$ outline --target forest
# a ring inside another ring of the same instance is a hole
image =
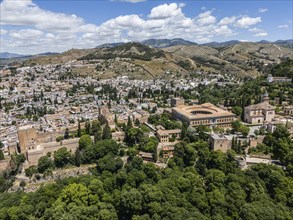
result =
[[[115,141],[107,139],[98,141],[94,144],[87,140],[86,135],[82,136],[80,144],[81,163],[89,163],[85,159],[95,162],[97,166],[91,170],[92,175],[86,175],[61,179],[57,180],[53,183],[43,185],[35,192],[26,193],[22,190],[12,193],[5,192],[0,195],[0,219],[122,219],[217,219],[242,219],[246,220],[275,219],[292,219],[293,213],[293,175],[292,171],[293,159],[293,145],[288,133],[284,132],[284,127],[278,127],[274,133],[268,135],[266,143],[273,153],[274,157],[281,160],[285,165],[284,167],[273,165],[255,165],[246,170],[241,170],[234,158],[236,153],[232,150],[225,153],[218,151],[211,151],[203,136],[192,141],[188,136],[175,146],[174,157],[169,161],[167,169],[157,168],[153,163],[143,163],[142,158],[129,154],[128,162],[123,166],[118,150],[119,146]],[[59,162],[65,162],[55,157],[55,166],[64,166]]]

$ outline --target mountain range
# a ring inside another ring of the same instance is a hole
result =
[[[291,48],[285,47],[292,44],[292,40],[271,42],[263,41],[255,43],[247,42],[232,41],[221,43],[215,42],[201,45],[180,39],[174,39],[170,40],[166,39],[160,40],[151,39],[140,43],[136,42],[108,44],[90,49],[74,49],[58,54],[43,56],[35,56],[24,60],[22,65],[48,64],[55,63],[65,63],[72,60],[81,60],[86,65],[75,65],[72,71],[78,74],[91,74],[103,78],[115,77],[121,75],[128,75],[134,78],[144,79],[148,79],[160,77],[168,78],[177,77],[184,77],[198,71],[205,73],[222,74],[232,74],[241,77],[248,76],[252,77],[260,75],[265,71],[266,67],[279,62],[287,58],[293,59],[293,52]]]
[[[139,42],[139,43],[153,47],[158,48],[163,48],[180,45],[199,45],[213,47],[222,47],[233,46],[233,45],[241,43],[243,41],[234,40],[222,42],[212,42],[200,44],[182,39],[183,38],[176,38],[172,39],[150,39],[142,41]],[[269,44],[275,44],[281,46],[292,48],[293,48],[293,39],[287,39],[289,40],[284,40],[270,41],[262,40],[254,43]],[[117,46],[124,44],[123,42],[120,42],[116,43],[110,43],[98,45],[96,48],[109,48]]]

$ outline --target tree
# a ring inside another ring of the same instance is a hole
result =
[[[92,145],[92,141],[91,137],[87,134],[86,135],[82,135],[79,140],[79,149],[82,150],[87,148],[91,146]]]
[[[69,139],[69,129],[67,128],[66,127],[64,135],[64,139]]]
[[[54,153],[54,160],[55,166],[59,168],[62,167],[63,167],[71,163],[71,156],[72,156],[70,152],[69,151],[68,152],[66,147],[63,147],[59,149]]]
[[[26,159],[24,154],[15,154],[11,156],[13,157],[12,158],[16,166],[18,167],[24,162],[25,162]]]
[[[23,190],[26,185],[26,182],[22,180],[23,181],[21,181],[19,186],[20,186]]]
[[[28,167],[30,168],[25,169],[25,172],[26,176],[31,177],[33,176],[33,174],[37,173],[37,167],[33,165],[33,166]]]
[[[234,131],[239,131],[240,128],[242,124],[240,120],[237,120],[232,122],[232,127]]]
[[[125,216],[127,219],[131,219],[132,216],[139,213],[139,212],[142,208],[142,200],[143,198],[141,194],[137,189],[133,188],[129,191],[127,190],[123,190],[121,196],[121,212],[126,214],[125,215]]]
[[[114,122],[117,123],[118,123],[117,115],[115,114],[114,118]]]
[[[75,165],[78,167],[80,167],[81,163],[81,154],[79,148],[77,148],[75,152]]]
[[[238,106],[234,106],[233,108],[232,106],[232,112],[238,116],[241,116],[242,114],[242,107]]]
[[[91,125],[89,120],[88,119],[85,123],[85,133],[89,135],[91,134]]]
[[[139,126],[141,124],[138,118],[136,118],[134,124],[136,125],[134,126]]]
[[[80,137],[81,137],[81,127],[80,120],[78,120],[78,125],[77,136]]]
[[[0,160],[4,160],[5,158],[2,150],[0,148]]]
[[[126,140],[127,144],[130,144],[128,145],[133,146],[135,144],[140,143],[143,137],[143,132],[138,128],[131,128],[126,131]]]
[[[109,126],[107,122],[103,130],[102,137],[103,140],[107,139],[111,139],[112,137],[111,131]]]
[[[128,130],[133,127],[132,125],[132,121],[129,115],[128,118],[126,130]]]
[[[241,125],[238,131],[242,133],[242,135],[246,137],[249,133],[250,129],[249,127],[245,125]]]
[[[181,140],[182,140],[186,137],[187,133],[187,131],[188,125],[185,121],[182,126],[181,133]]]
[[[44,156],[40,158],[38,162],[38,165],[37,169],[39,173],[43,173],[47,170],[52,169],[54,168],[54,164],[52,160],[47,156]]]
[[[2,141],[0,139],[0,149],[4,147],[4,145]]]

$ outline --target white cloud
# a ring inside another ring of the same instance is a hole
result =
[[[208,25],[216,23],[216,17],[215,17],[212,15],[212,11],[205,11],[207,12],[200,13],[195,21],[196,21],[197,24],[202,26],[204,25]]]
[[[229,28],[227,27],[229,26],[220,26],[220,27],[215,29],[214,32],[216,35],[226,36],[230,36],[234,35],[233,31]]]
[[[268,11],[268,9],[266,8],[259,8],[258,12],[260,13],[264,13]]]
[[[5,35],[9,32],[8,31],[4,29],[0,29],[0,35]]]
[[[248,31],[256,33],[261,32],[263,32],[263,30],[255,27],[253,28],[248,29]]]
[[[182,15],[181,7],[176,3],[172,3],[170,4],[166,4],[160,5],[152,9],[150,15],[148,17],[152,19],[163,19],[180,15]]]
[[[33,29],[22,29],[24,30],[15,31],[11,31],[9,34],[12,38],[21,39],[32,39],[41,37],[44,33],[42,31]]]
[[[286,24],[282,25],[279,25],[278,28],[288,28],[288,25]]]
[[[258,33],[253,36],[259,37],[263,37],[268,36],[268,33],[264,32],[260,32],[262,33]]]
[[[238,28],[248,28],[254,30],[251,26],[262,21],[260,17],[252,18],[245,16],[234,16],[222,18],[218,18],[214,15],[213,10],[205,11],[193,17],[186,16],[183,12],[184,3],[177,3],[161,4],[151,10],[148,16],[144,17],[136,14],[123,15],[110,19],[99,25],[87,23],[84,19],[76,15],[52,12],[41,8],[30,0],[24,1],[18,1],[4,0],[1,4],[1,25],[4,29],[1,32],[1,46],[6,51],[24,53],[38,53],[50,51],[61,52],[73,48],[91,48],[103,43],[133,41],[139,41],[151,38],[180,38],[201,43],[215,40],[215,38],[224,38],[236,35]]]
[[[245,16],[237,20],[236,25],[237,27],[244,28],[248,28],[248,27],[256,24],[262,21],[261,18],[262,17],[257,17],[253,18],[251,17]]]
[[[58,32],[66,32],[70,31],[73,32],[77,32],[81,31],[86,28],[85,23],[83,19],[75,15],[71,15],[60,13],[55,13],[50,11],[44,10],[40,8],[30,0],[18,1],[5,0],[1,2],[0,9],[1,16],[0,25],[13,25],[17,26],[28,25],[33,26],[39,29],[44,30]]]
[[[231,16],[233,17],[226,17],[221,20],[220,20],[219,24],[222,25],[226,25],[235,23],[236,19],[237,19],[236,16]]]

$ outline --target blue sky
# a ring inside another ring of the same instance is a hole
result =
[[[3,0],[0,9],[1,34],[0,51],[28,54],[39,53],[51,51],[60,52],[73,48],[91,48],[103,43],[127,41],[137,41],[152,38],[182,38],[199,43],[204,43],[212,41],[221,41],[234,40],[248,41],[292,39],[292,11],[293,5],[292,1],[234,1],[220,0],[190,1],[122,0],[104,0],[78,1],[60,0],[56,1],[46,0],[33,1],[29,0]]]

